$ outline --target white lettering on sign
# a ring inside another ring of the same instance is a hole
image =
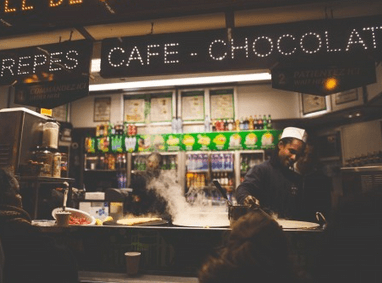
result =
[[[308,32],[310,33],[306,33],[303,35],[302,36],[300,40],[300,46],[302,51],[308,54],[313,54],[318,52],[322,47],[322,40],[320,35],[316,33],[312,32]],[[317,43],[317,48],[313,50],[309,50],[304,47],[304,41],[305,37],[307,37],[310,36],[316,37],[318,44]]]
[[[240,46],[235,46],[234,43],[234,39],[231,39],[231,57],[233,60],[235,56],[235,50],[240,50],[244,49],[245,51],[245,57],[248,58],[248,52],[249,54],[248,45],[248,38],[245,38],[244,43],[244,45]]]
[[[203,43],[196,45],[196,50],[192,50],[192,46],[182,46],[182,42],[175,42],[158,44],[158,43],[141,46],[134,45],[121,47],[111,47],[108,52],[107,62],[111,67],[118,68],[131,67],[133,68],[131,64],[135,61],[141,66],[150,66],[154,65],[154,59],[156,65],[177,64],[184,63],[179,56],[181,54],[187,54],[191,57],[199,56],[198,54],[203,53],[198,46],[208,46],[208,53],[204,53],[211,61],[222,61],[269,57],[273,55],[286,57],[295,56],[299,54],[307,55],[311,55],[327,53],[349,53],[354,50],[363,51],[380,48],[382,26],[366,26],[357,29],[353,28],[345,34],[341,42],[336,41],[334,45],[329,29],[320,32],[316,31],[308,31],[298,35],[291,33],[286,33],[272,36],[266,35],[262,35],[251,37],[233,38],[229,41],[221,38],[212,39],[207,45]],[[182,48],[187,50],[187,53],[178,51]],[[203,37],[199,40],[203,41]]]
[[[291,55],[295,52],[297,48],[295,46],[292,51],[288,52],[284,52],[281,48],[281,41],[286,38],[290,38],[293,42],[297,40],[296,39],[293,35],[287,34],[283,34],[285,35],[280,36],[277,41],[277,49],[281,55],[287,56]]]
[[[14,76],[13,68],[16,63],[16,61],[14,59],[10,58],[4,58],[6,59],[2,59],[1,76],[2,78],[4,75],[4,71],[7,70],[11,73],[12,76]]]
[[[213,54],[212,50],[214,45],[219,43],[223,45],[224,48],[225,46],[226,48],[227,44],[224,40],[217,39],[212,42],[211,43],[209,46],[209,55],[211,59],[218,61],[224,60],[226,58],[227,54],[227,52],[224,52],[222,56],[217,57]]]
[[[22,56],[24,57],[19,57],[18,71],[17,74],[20,75],[25,75],[29,73],[25,71],[21,71],[21,69],[22,67],[26,67],[30,65],[30,63],[26,62],[27,63],[23,63],[24,60],[27,60],[31,58],[31,56]]]
[[[360,35],[356,29],[353,29],[349,37],[348,43],[346,49],[346,51],[349,51],[351,46],[351,45],[356,44],[362,44],[365,50],[368,49],[366,45]]]
[[[128,61],[126,65],[129,66],[131,61],[134,60],[139,60],[142,66],[143,64],[144,66],[144,63],[139,51],[139,50],[135,45],[134,48],[132,50],[128,59]],[[134,55],[135,54],[137,55]]]
[[[151,52],[151,50],[155,48],[159,48],[161,46],[157,44],[153,44],[155,45],[148,45],[147,48],[147,65],[150,65],[150,57],[153,56],[159,56],[159,52]]]
[[[64,53],[62,52],[56,52],[44,54],[37,54],[31,55],[21,56],[17,58],[2,58],[0,64],[1,64],[0,73],[0,77],[20,75],[28,75],[37,73],[39,68],[42,68],[50,72],[55,72],[69,70],[73,70],[77,68],[79,64],[79,60],[78,58],[80,54],[77,50],[70,50]]]
[[[252,46],[252,50],[256,56],[261,57],[266,57],[270,55],[273,51],[274,46],[271,38],[270,38],[266,36],[259,36],[261,37],[257,37],[253,42]],[[269,44],[269,51],[267,53],[261,54],[256,50],[256,43],[261,40],[266,40]]]
[[[164,64],[176,64],[180,62],[178,58],[173,56],[180,54],[176,48],[179,46],[179,43],[164,43],[163,47],[159,44],[152,44],[146,46],[146,53],[142,53],[146,55],[146,65],[151,65],[151,58],[157,57],[162,58]],[[124,54],[128,54],[128,51],[121,47],[114,47],[110,49],[107,56],[107,60],[109,65],[113,67],[120,67],[124,65],[129,66],[132,61],[138,61],[142,67],[145,63],[138,47],[134,46],[131,50],[125,64]]]
[[[61,64],[61,59],[58,57],[54,57],[54,56],[63,54],[61,53],[63,52],[53,52],[55,53],[51,53],[50,63],[49,66],[49,71],[52,72],[61,70],[62,68],[60,62]],[[52,67],[54,65],[59,67],[55,68]]]
[[[39,55],[35,55],[33,62],[33,69],[32,73],[36,73],[36,70],[37,66],[42,66],[46,63],[48,59],[46,55],[42,54],[37,54]]]
[[[164,63],[167,64],[174,64],[179,63],[179,59],[171,60],[170,61],[168,57],[171,55],[178,55],[178,51],[176,49],[172,51],[169,51],[170,48],[173,47],[179,46],[179,43],[169,43],[164,45]]]

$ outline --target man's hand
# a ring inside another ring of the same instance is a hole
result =
[[[260,204],[259,200],[254,197],[255,196],[248,195],[244,200],[243,204],[247,206],[254,207],[258,207]]]

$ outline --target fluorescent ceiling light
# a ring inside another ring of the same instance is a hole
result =
[[[92,59],[91,62],[91,73],[95,73],[100,72],[101,68],[101,59]]]
[[[222,75],[211,76],[193,77],[154,80],[136,81],[105,84],[94,84],[89,86],[89,91],[98,91],[115,90],[122,89],[120,90],[154,87],[177,86],[199,85],[204,84],[227,83],[237,82],[254,81],[264,81],[271,80],[271,75],[268,73],[253,73],[249,74]]]

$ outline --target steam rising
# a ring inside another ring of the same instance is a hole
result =
[[[172,216],[173,224],[177,225],[192,226],[216,226],[214,227],[223,226],[229,226],[228,214],[227,209],[227,205],[213,206],[209,203],[200,189],[196,195],[196,199],[192,204],[188,202],[185,197],[183,188],[176,182],[177,178],[173,171],[161,171],[159,177],[152,180],[147,187],[153,190],[168,202],[168,213]]]

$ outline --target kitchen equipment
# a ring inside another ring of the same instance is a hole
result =
[[[43,147],[51,148],[56,149],[58,148],[59,128],[59,123],[52,119],[48,119],[43,125],[42,144]]]
[[[228,205],[232,206],[232,204],[228,198],[228,197],[225,190],[222,188],[219,182],[220,181],[214,180],[213,179],[213,183],[222,195],[226,200],[228,204]]]
[[[213,183],[219,191],[227,201],[228,207],[228,218],[230,221],[231,226],[232,224],[232,223],[242,216],[249,212],[249,211],[253,209],[252,207],[243,205],[233,205],[229,200],[224,189],[222,188],[220,184],[217,180],[213,180]]]
[[[159,219],[151,221],[147,221],[142,223],[138,223],[131,225],[129,225],[123,224],[123,221],[119,221],[124,219],[120,219],[118,220],[112,220],[104,221],[103,223],[104,225],[108,225],[127,226],[160,226],[165,225],[169,223],[168,221],[163,219]],[[139,218],[138,216],[137,219]]]
[[[16,174],[20,173],[23,176],[22,167],[27,168],[28,161],[32,160],[33,152],[36,147],[41,145],[42,139],[42,131],[43,125],[49,118],[31,110],[26,108],[21,107],[19,108],[5,108],[0,110],[0,150],[2,154],[2,158],[0,160],[0,166],[8,166],[12,173]]]
[[[230,222],[227,216],[227,213],[199,213],[197,214],[191,214],[186,217],[177,218],[172,221],[172,224],[176,226],[191,227],[214,228],[219,228],[228,227],[230,226]]]
[[[64,190],[63,206],[63,210],[65,210],[67,202],[68,194],[68,190],[69,184],[66,182],[64,182],[64,184],[66,188]]]
[[[298,230],[320,229],[320,224],[311,222],[301,221],[294,220],[280,219],[275,219],[278,223],[283,229],[284,230],[291,230],[289,229]]]
[[[41,165],[41,168],[39,174],[40,177],[52,177],[53,168],[53,164],[54,154],[49,149],[45,148],[39,148],[39,146],[35,152],[35,159],[37,163]]]

